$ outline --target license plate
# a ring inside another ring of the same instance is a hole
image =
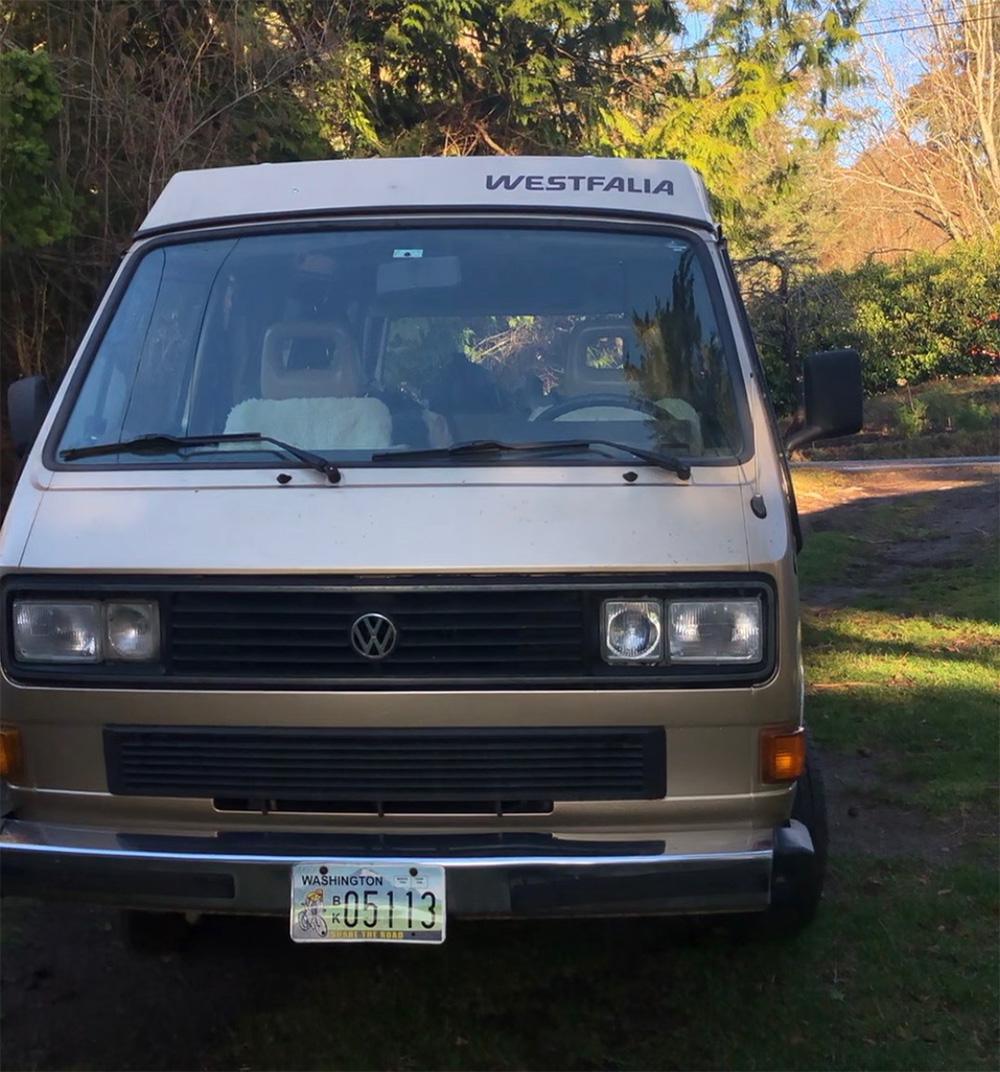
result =
[[[360,941],[442,943],[445,939],[446,913],[445,873],[443,866],[422,864],[342,863],[311,862],[294,865],[292,871],[290,934],[295,942]]]

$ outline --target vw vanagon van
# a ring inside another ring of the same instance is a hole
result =
[[[186,913],[284,914],[295,941],[443,942],[448,918],[756,912],[794,927],[811,916],[821,892],[827,836],[821,783],[804,734],[796,568],[798,528],[785,448],[858,429],[860,418],[859,358],[851,351],[822,352],[804,361],[804,419],[790,444],[780,440],[724,241],[697,173],[677,162],[594,159],[468,158],[291,163],[180,173],[170,181],[140,229],[52,403],[37,378],[11,385],[9,422],[24,465],[0,538],[4,893],[43,897],[63,895],[119,905],[145,921]]]

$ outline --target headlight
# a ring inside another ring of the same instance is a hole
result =
[[[18,601],[13,606],[15,652],[18,659],[26,661],[57,662],[97,662],[102,655],[102,616],[100,603],[92,602],[80,602]]]
[[[609,663],[655,663],[661,661],[663,653],[662,602],[654,600],[616,601],[610,600],[603,604],[603,644],[605,660]]]
[[[671,662],[732,662],[753,663],[761,661],[763,646],[762,614],[760,599],[743,600],[715,600],[671,602],[669,606],[669,655]]]
[[[76,663],[94,663],[102,661],[148,661],[158,659],[160,639],[158,604],[150,602],[44,601],[25,600],[13,602],[13,636],[16,659],[23,662]]]
[[[144,602],[140,603],[107,603],[106,609],[107,656],[123,660],[153,660],[159,655],[159,625],[158,604]]]

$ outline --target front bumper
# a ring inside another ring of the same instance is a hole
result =
[[[443,865],[446,871],[449,914],[454,917],[532,917],[644,915],[759,911],[771,904],[772,890],[813,855],[809,833],[797,821],[771,831],[687,831],[629,841],[577,837],[567,839],[541,834],[384,835],[267,833],[247,832],[204,836],[122,833],[12,819],[4,823],[0,836],[3,894],[44,898],[65,897],[126,907],[223,913],[284,915],[289,911],[291,866],[301,862],[405,862]]]

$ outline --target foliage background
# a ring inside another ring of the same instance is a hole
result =
[[[940,253],[921,251],[890,262],[869,259],[854,268],[796,273],[793,283],[782,285],[782,268],[750,257],[743,267],[743,283],[756,337],[779,411],[789,412],[799,396],[796,379],[802,356],[816,350],[845,346],[856,347],[863,356],[864,385],[868,395],[889,391],[902,381],[915,385],[929,379],[992,372],[1000,359],[1000,237],[986,236],[954,245]]]
[[[801,356],[813,348],[856,344],[863,352],[868,390],[959,372],[989,372],[1000,353],[1000,261],[993,180],[1000,141],[1000,107],[976,106],[975,86],[996,81],[1000,28],[988,0],[922,0],[937,30],[927,43],[925,77],[881,116],[884,128],[853,166],[841,165],[837,145],[865,119],[848,102],[861,78],[857,42],[872,31],[859,0],[646,0],[419,0],[158,0],[8,0],[0,10],[0,351],[3,381],[38,371],[57,381],[133,231],[171,173],[179,169],[272,161],[383,154],[570,153],[680,157],[703,170],[737,258],[759,341],[781,409],[793,408]],[[857,213],[896,192],[890,227],[903,220],[899,190],[909,174],[942,176],[940,189],[913,188],[908,205],[936,238],[886,254],[883,219],[876,246],[863,244],[871,228]],[[878,162],[910,152],[910,173],[889,172]]]

